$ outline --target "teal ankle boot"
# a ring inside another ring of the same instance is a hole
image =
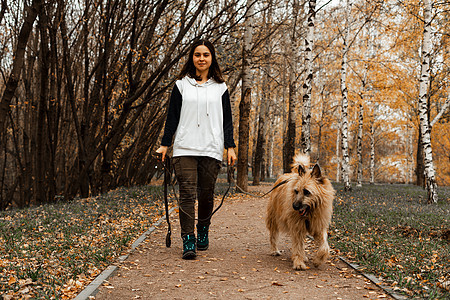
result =
[[[191,234],[193,235],[187,235],[183,237],[182,236],[183,242],[183,253],[182,258],[185,259],[194,259],[196,256],[196,240],[195,235]]]
[[[206,225],[201,226],[197,225],[197,248],[199,251],[203,251],[208,249],[209,245],[209,241],[208,236],[209,226],[204,226]]]

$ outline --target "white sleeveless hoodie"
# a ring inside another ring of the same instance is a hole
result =
[[[198,84],[195,79],[186,76],[181,80],[176,80],[176,85],[182,97],[182,104],[179,121],[175,135],[173,150],[173,156],[205,156],[212,157],[221,161],[223,156],[224,144],[223,114],[222,97],[227,89],[226,83],[218,83],[211,79],[202,84]]]

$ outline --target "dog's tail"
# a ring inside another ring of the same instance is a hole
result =
[[[310,157],[307,155],[303,153],[298,153],[300,154],[295,155],[293,159],[293,162],[291,166],[292,168],[292,172],[297,172],[299,166],[301,166],[306,170],[310,168]]]

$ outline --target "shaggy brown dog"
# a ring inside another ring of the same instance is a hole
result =
[[[304,243],[307,233],[312,235],[318,248],[316,255],[312,261],[316,267],[323,263],[329,257],[329,247],[327,239],[327,231],[331,221],[332,211],[332,204],[335,192],[329,180],[322,176],[318,163],[310,170],[310,161],[309,156],[303,154],[299,154],[294,157],[294,162],[292,166],[292,173],[281,175],[275,184],[276,185],[283,181],[288,181],[271,192],[271,197],[267,209],[266,225],[270,233],[270,240],[272,255],[280,255],[281,253],[276,246],[279,232],[283,232],[287,233],[291,236],[292,244],[292,252],[293,268],[297,270],[305,270],[307,258],[305,254]]]

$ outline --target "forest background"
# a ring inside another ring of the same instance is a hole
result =
[[[306,151],[326,170],[327,175],[336,181],[363,182],[413,183],[428,187],[432,181],[440,185],[450,185],[450,67],[450,2],[446,1],[287,1],[159,0],[31,0],[1,0],[0,25],[0,210],[100,194],[117,187],[148,184],[157,171],[157,161],[152,154],[159,145],[171,89],[189,46],[197,38],[207,38],[215,44],[231,95],[238,148],[238,184],[247,189],[248,165],[254,182],[286,172],[293,152]],[[427,144],[427,133],[432,143]],[[429,196],[429,202],[438,200]]]

